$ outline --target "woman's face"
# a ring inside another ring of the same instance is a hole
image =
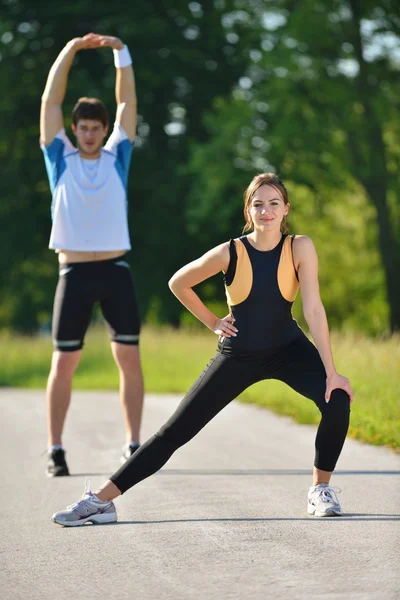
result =
[[[254,229],[264,231],[279,229],[283,220],[284,216],[288,214],[290,206],[289,204],[285,204],[282,196],[279,190],[271,185],[265,184],[258,189],[253,196],[247,211],[248,215],[252,222]]]

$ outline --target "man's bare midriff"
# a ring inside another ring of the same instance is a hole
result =
[[[109,259],[116,258],[125,254],[125,250],[115,251],[98,251],[92,252],[82,251],[60,250],[58,255],[59,263],[61,264],[81,262],[87,262],[107,260]]]

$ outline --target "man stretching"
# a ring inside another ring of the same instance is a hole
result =
[[[58,252],[59,278],[55,295],[52,326],[54,349],[47,388],[48,434],[48,458],[47,473],[48,477],[69,475],[62,440],[62,432],[70,400],[73,375],[79,363],[85,335],[95,302],[99,302],[110,331],[112,353],[120,372],[120,391],[126,430],[126,444],[123,449],[121,460],[126,460],[139,446],[139,435],[143,402],[143,383],[138,346],[140,325],[134,284],[124,255],[131,248],[127,220],[127,180],[131,155],[136,132],[136,97],[133,68],[129,51],[119,38],[91,33],[81,38],[76,38],[68,42],[57,58],[50,71],[42,98],[40,125],[41,147],[43,151],[52,194],[52,227],[49,247]],[[113,48],[116,71],[116,119],[112,134],[103,148],[103,143],[108,131],[109,116],[105,105],[96,98],[80,98],[74,108],[72,115],[72,131],[76,138],[77,149],[71,144],[63,126],[62,105],[66,90],[68,74],[77,51],[94,48]]]

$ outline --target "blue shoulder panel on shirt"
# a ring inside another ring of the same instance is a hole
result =
[[[50,185],[52,194],[62,174],[66,170],[66,165],[63,154],[64,150],[64,143],[60,138],[55,138],[48,147],[41,147],[44,155],[46,169]]]
[[[134,144],[128,138],[118,144],[117,149],[117,157],[115,162],[115,166],[118,173],[120,177],[126,192],[130,161]]]

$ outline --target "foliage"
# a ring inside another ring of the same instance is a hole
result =
[[[3,17],[0,23],[0,72],[5,92],[0,98],[0,158],[3,164],[0,215],[3,226],[0,241],[0,327],[32,332],[49,323],[57,271],[55,256],[46,249],[50,230],[50,194],[38,141],[38,119],[40,98],[50,66],[65,42],[92,30],[118,35],[128,44],[134,57],[139,103],[139,125],[129,184],[130,207],[129,218],[133,242],[132,261],[144,319],[176,325],[188,318],[168,289],[167,281],[175,270],[213,245],[242,233],[241,195],[255,172],[276,168],[288,183],[292,198],[293,230],[311,235],[320,254],[322,294],[332,325],[375,333],[396,326],[399,303],[392,301],[398,287],[400,224],[399,193],[400,139],[398,58],[400,11],[388,0],[375,1],[335,0],[328,5],[320,0],[228,0],[121,2],[90,2],[49,3],[42,0],[3,0]],[[64,114],[68,128],[72,104],[82,95],[100,96],[111,109],[114,103],[114,70],[110,50],[80,52],[70,74]],[[217,277],[200,288],[207,302],[224,303],[221,279]]]

